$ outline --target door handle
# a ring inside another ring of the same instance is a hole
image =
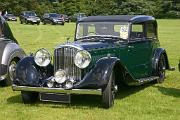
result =
[[[135,47],[133,46],[129,46],[127,47],[133,49]]]

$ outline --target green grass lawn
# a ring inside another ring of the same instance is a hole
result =
[[[0,120],[34,120],[38,119],[43,120],[96,120],[161,120],[180,120],[180,72],[177,70],[173,72],[167,72],[167,78],[163,84],[148,84],[140,86],[134,87],[122,88],[116,98],[114,107],[109,109],[105,109],[101,108],[101,96],[96,96],[80,95],[72,97],[72,104],[66,104],[46,102],[37,102],[36,104],[28,105],[23,104],[21,99],[20,92],[13,92],[11,87],[0,87]],[[70,36],[72,40],[74,36],[75,24],[73,23],[68,23],[64,26],[44,25],[35,26],[29,25],[22,25],[18,22],[9,22],[10,26],[15,36],[19,42],[21,47],[28,53],[30,52],[34,52],[38,49],[44,47],[53,52],[53,48],[58,44],[66,42],[66,38]],[[159,30],[159,37],[161,44],[161,46],[167,50],[168,55],[171,65],[177,67],[178,61],[180,58],[180,20],[158,20]]]

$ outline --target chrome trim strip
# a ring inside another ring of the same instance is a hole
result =
[[[39,92],[54,93],[58,93],[73,94],[85,94],[98,95],[102,95],[102,93],[101,89],[75,89],[67,90],[60,88],[55,88],[39,87],[34,87],[22,86],[18,86],[14,84],[12,86],[13,91],[26,91]]]
[[[61,45],[54,48],[56,49],[66,47],[71,47],[75,48],[79,50],[83,50],[84,49],[80,46],[76,46],[71,44],[64,44],[66,45]]]

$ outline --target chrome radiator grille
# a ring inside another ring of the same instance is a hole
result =
[[[58,69],[62,69],[66,71],[66,72],[69,77],[74,79],[75,80],[81,80],[82,75],[81,74],[81,69],[77,67],[74,63],[74,57],[76,53],[78,50],[78,49],[71,47],[61,47],[63,48],[59,48],[54,51],[54,68],[56,72]]]

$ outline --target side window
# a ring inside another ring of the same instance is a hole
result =
[[[146,26],[146,37],[149,38],[156,38],[156,29],[153,23],[147,23]]]
[[[141,24],[132,24],[131,32],[130,35],[131,39],[142,39],[144,37],[143,30],[143,26],[145,25]]]

